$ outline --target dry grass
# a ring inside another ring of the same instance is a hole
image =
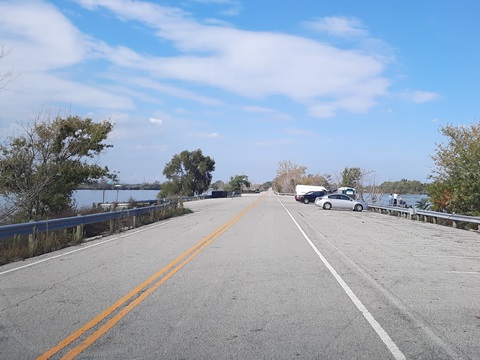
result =
[[[85,225],[83,228],[83,234],[79,237],[83,240],[77,240],[76,228],[65,229],[32,235],[16,236],[12,238],[0,239],[0,265],[22,260],[68,247],[88,240],[99,236],[103,236],[128,230],[133,228],[142,226],[173,217],[179,216],[193,212],[187,208],[179,207],[173,208],[162,209],[140,216],[136,216],[135,223],[133,217],[128,217]]]

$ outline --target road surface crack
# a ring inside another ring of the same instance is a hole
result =
[[[55,283],[51,284],[49,287],[42,290],[36,292],[30,296],[15,303],[0,309],[0,313],[19,306],[39,296],[41,296],[50,291],[59,285],[64,284],[62,283],[67,283],[71,280],[89,273],[103,266],[103,264],[101,264],[89,269],[85,271],[74,275]]]

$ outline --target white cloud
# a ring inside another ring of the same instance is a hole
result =
[[[233,16],[237,15],[241,12],[243,8],[240,2],[236,0],[189,0],[192,2],[204,4],[209,5],[219,5],[226,6],[227,8],[219,11],[221,14],[227,16]]]
[[[396,95],[398,96],[398,97],[410,102],[417,103],[424,103],[437,100],[440,96],[438,93],[434,92],[423,91],[415,90],[407,90],[403,92]]]
[[[328,44],[297,36],[276,33],[246,31],[228,27],[205,25],[194,20],[181,10],[143,2],[97,0],[97,1],[82,0],[81,3],[90,7],[103,6],[111,10],[122,20],[140,21],[154,29],[158,37],[163,41],[169,41],[181,52],[176,56],[162,57],[144,56],[124,47],[110,48],[104,53],[105,57],[118,66],[147,71],[158,79],[170,79],[210,86],[242,96],[256,98],[274,95],[284,96],[300,103],[309,104],[311,114],[323,117],[323,111],[318,111],[318,104],[330,103],[327,116],[333,116],[340,110],[355,112],[364,112],[374,106],[376,97],[385,96],[390,82],[382,74],[385,69],[385,65],[376,54],[369,55],[351,50],[344,50]],[[336,31],[345,33],[360,33],[362,29],[351,20],[342,22],[332,18],[329,24],[337,24]]]
[[[259,141],[255,143],[255,146],[265,147],[278,146],[286,145],[294,143],[296,141],[293,139],[275,139],[271,140]]]
[[[26,4],[18,2],[6,2],[0,3],[0,11],[1,15],[0,24],[1,42],[7,49],[11,49],[10,55],[2,60],[2,65],[11,63],[17,72],[22,73],[55,69],[78,63],[85,59],[89,50],[88,45],[88,38],[81,34],[54,6],[37,1]]]
[[[335,36],[344,37],[365,37],[369,34],[365,29],[361,21],[355,18],[350,17],[332,16],[319,19],[312,21],[308,21],[304,23],[305,27],[317,31],[321,32],[325,32]]]
[[[423,103],[431,101],[433,101],[439,98],[439,94],[434,92],[420,91],[414,91],[412,92],[407,94],[407,97],[412,101],[416,103]]]
[[[317,134],[313,131],[304,129],[294,128],[288,128],[283,130],[284,133],[292,135],[307,136],[314,136]]]
[[[243,106],[242,109],[243,110],[250,113],[262,114],[264,115],[263,120],[284,121],[288,121],[292,120],[292,116],[288,114],[280,112],[274,109],[266,107],[260,106]]]
[[[152,164],[164,164],[173,154],[197,144],[208,144],[209,154],[227,157],[226,165],[232,166],[248,156],[228,152],[225,143],[236,141],[249,144],[253,150],[271,146],[276,151],[269,151],[267,155],[273,158],[286,149],[289,153],[305,151],[305,143],[298,140],[310,130],[318,131],[322,124],[309,122],[305,115],[324,118],[342,115],[341,121],[353,118],[343,114],[367,112],[389,92],[388,66],[395,60],[385,43],[372,37],[361,22],[353,18],[331,17],[308,23],[320,31],[343,38],[327,43],[328,36],[309,37],[282,33],[279,28],[261,31],[242,29],[215,18],[215,13],[234,8],[237,3],[226,0],[206,0],[206,6],[185,1],[167,2],[199,13],[189,13],[179,8],[156,5],[158,1],[126,0],[74,0],[66,2],[47,0],[0,0],[0,44],[12,52],[0,61],[0,69],[12,69],[17,76],[0,95],[0,124],[3,129],[12,130],[11,123],[37,109],[48,107],[72,110],[98,120],[117,113],[117,123],[110,138],[115,146],[106,153],[113,159],[120,153],[120,165],[137,169],[142,176],[152,171]],[[438,99],[438,93],[423,91],[410,91],[393,97],[418,103]],[[257,133],[274,134],[255,143],[247,137]],[[266,28],[273,22],[255,23],[253,19],[248,26]],[[138,149],[135,161],[126,161],[131,149]],[[254,131],[231,132],[232,127],[243,126]],[[88,14],[86,9],[78,9],[78,3],[98,14]],[[148,165],[143,165],[141,159],[149,158]]]
[[[239,2],[234,0],[190,0],[188,1],[193,2],[205,4],[209,4],[226,5],[239,5]]]
[[[203,138],[213,139],[220,138],[220,134],[216,132],[210,133],[202,132],[198,132],[196,133],[189,133],[188,135],[192,137]]]
[[[325,104],[316,104],[309,107],[309,115],[320,118],[329,118],[334,117],[335,113],[335,108],[333,105]]]
[[[130,84],[152,90],[169,95],[174,97],[186,99],[198,102],[207,105],[220,105],[221,103],[219,100],[205,96],[200,95],[192,91],[187,90],[177,87],[169,85],[163,84],[160,82],[152,80],[148,78],[138,77],[130,77],[122,79],[126,84]]]
[[[75,80],[73,74],[65,70],[83,63],[96,52],[91,39],[79,32],[64,15],[59,12],[54,6],[38,1],[31,1],[27,3],[9,2],[0,3],[0,43],[9,51],[8,55],[1,59],[2,67],[12,69],[15,76],[14,81],[10,82],[7,91],[2,92],[2,113],[18,119],[27,117],[27,112],[46,107],[79,107],[103,109],[134,109],[134,104],[132,99],[117,92],[113,88]]]
[[[242,107],[243,110],[248,112],[265,113],[274,113],[277,111],[275,110],[270,108],[258,106],[246,106]]]
[[[108,9],[122,21],[140,22],[150,28],[153,34],[159,38],[159,50],[167,42],[178,52],[159,57],[157,49],[149,53],[140,53],[122,44],[115,46],[83,34],[55,6],[36,1],[28,2],[28,6],[12,2],[0,3],[0,41],[7,49],[15,45],[11,54],[1,61],[8,68],[12,66],[18,75],[9,97],[2,93],[3,100],[11,99],[10,110],[18,112],[20,98],[23,105],[40,106],[40,102],[62,102],[90,108],[120,110],[135,109],[135,100],[156,103],[163,102],[156,94],[160,93],[210,106],[222,105],[222,101],[209,95],[220,90],[248,98],[265,99],[271,96],[285,97],[306,107],[309,114],[318,117],[334,117],[339,111],[354,112],[366,112],[375,105],[378,98],[386,95],[390,82],[384,75],[386,64],[374,51],[370,54],[350,49],[344,49],[303,37],[273,32],[248,31],[226,26],[203,24],[179,8],[161,6],[151,2],[124,0],[77,0],[79,4],[93,11],[102,7]],[[353,19],[327,18],[322,21],[338,33],[361,33],[362,25]],[[88,79],[78,76],[73,67],[84,68],[90,75]],[[245,107],[244,111],[271,112],[265,107]],[[104,63],[102,68],[87,69],[93,60]],[[286,119],[290,116],[272,110],[271,114]],[[417,94],[416,101],[425,101],[427,94]],[[218,0],[225,5],[234,5],[238,2]]]
[[[150,151],[161,152],[165,152],[168,150],[168,146],[166,145],[146,145],[143,144],[135,146],[135,149],[141,151],[145,151],[152,152]]]
[[[73,108],[77,111],[82,112],[93,107],[105,110],[102,112],[111,112],[114,110],[127,110],[136,108],[133,101],[128,97],[113,92],[100,86],[91,86],[59,77],[43,72],[21,73],[14,81],[9,84],[9,90],[1,93],[2,113],[9,114],[12,118],[23,119],[27,117],[29,112],[43,108],[53,108],[60,107],[64,112],[66,108]]]
[[[160,119],[156,118],[150,118],[149,121],[150,123],[158,125],[162,125],[163,123],[164,122]]]

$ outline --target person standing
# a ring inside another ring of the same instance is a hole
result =
[[[388,198],[389,200],[389,205],[391,206],[393,203],[393,197],[392,193],[390,193]]]
[[[393,196],[393,205],[396,206],[397,204],[398,194],[394,193]]]

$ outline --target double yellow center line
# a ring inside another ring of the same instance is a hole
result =
[[[100,327],[64,355],[61,359],[73,359],[90,346],[151,294],[169,279],[185,265],[221,235],[261,201],[263,197],[245,209],[236,216],[192,247],[155,274],[149,278],[91,320],[79,329],[67,337],[55,346],[37,358],[37,360],[41,360],[48,359],[55,355],[63,349],[79,339],[102,322],[105,322]]]

